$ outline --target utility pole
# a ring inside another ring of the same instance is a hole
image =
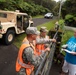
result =
[[[58,19],[60,19],[61,13],[62,1],[63,0],[60,0],[60,4],[59,11]]]

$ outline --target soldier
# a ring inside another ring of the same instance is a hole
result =
[[[40,34],[41,35],[37,36],[36,41],[36,49],[39,55],[44,52],[45,52],[45,49],[49,46],[50,42],[56,42],[56,40],[54,39],[50,39],[48,35],[47,36],[48,29],[47,31],[46,27],[41,27],[40,30]]]
[[[35,68],[39,65],[41,60],[42,60],[42,58],[44,55],[44,53],[40,56],[37,55],[35,48],[35,42],[33,41],[35,41],[38,34],[37,28],[35,27],[28,27],[26,30],[27,37],[25,38],[20,48],[17,59],[16,64],[16,70],[18,73],[18,75],[31,75]],[[46,51],[49,50],[48,48]]]

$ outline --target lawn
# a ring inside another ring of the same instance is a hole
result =
[[[52,29],[56,26],[55,25],[56,20],[52,20],[49,22],[45,23],[38,26],[37,27],[39,31],[40,27],[44,26],[47,27],[48,30]]]
[[[16,36],[14,41],[13,44],[17,47],[19,48],[21,46],[23,38],[24,39],[26,35],[25,33],[21,34]]]

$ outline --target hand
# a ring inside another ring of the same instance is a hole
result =
[[[50,39],[50,42],[56,42],[56,39]]]
[[[48,46],[46,49],[45,47],[45,51],[48,51],[49,53],[50,49]]]
[[[72,52],[69,54],[76,55],[76,52]]]
[[[64,52],[64,49],[61,49],[60,52],[61,54],[63,50]]]
[[[49,47],[49,44],[45,44],[44,46],[45,48]]]

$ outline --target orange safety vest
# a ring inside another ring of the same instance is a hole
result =
[[[36,49],[38,53],[38,55],[39,55],[45,51],[45,44],[36,44]],[[44,37],[47,39],[49,39],[49,36]],[[40,39],[40,36],[37,37]]]
[[[34,51],[36,51],[34,46],[31,44],[29,44],[29,40],[28,42],[27,38],[25,38],[25,42],[21,45],[18,55],[16,63],[16,71],[19,72],[21,68],[25,68],[26,69],[26,73],[27,75],[31,75],[31,74],[34,69],[34,65],[30,64],[30,62],[27,63],[29,64],[24,63],[22,58],[23,50],[28,47],[31,46],[33,48],[35,56],[36,54],[36,52]]]

